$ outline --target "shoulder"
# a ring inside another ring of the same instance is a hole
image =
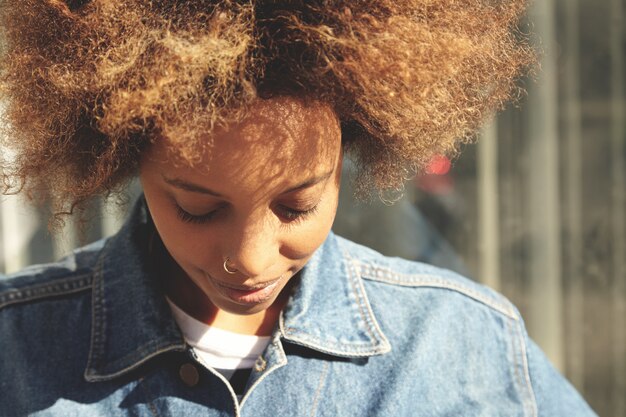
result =
[[[403,364],[429,376],[431,383],[449,388],[449,393],[465,392],[468,386],[484,388],[489,397],[478,400],[477,404],[495,403],[517,408],[521,403],[531,415],[536,406],[528,365],[528,337],[521,317],[515,306],[499,293],[452,271],[417,262],[385,256],[375,251],[338,237],[338,246],[347,265],[347,271],[358,278],[366,293],[369,305],[379,327],[392,346],[388,360]]]
[[[101,250],[106,240],[104,239],[81,248],[75,250],[72,254],[57,262],[30,266],[18,272],[0,278],[0,317],[6,317],[6,310],[14,311],[18,306],[28,305],[49,299],[66,296],[90,290],[94,271]]]
[[[503,410],[523,410],[523,415],[563,415],[590,416],[595,415],[571,386],[554,368],[536,345],[529,338],[521,316],[516,307],[501,294],[454,272],[422,263],[385,256],[373,250],[337,236],[336,247],[344,261],[346,272],[362,285],[377,326],[390,343],[391,350],[379,359],[383,369],[390,369],[399,362],[404,369],[411,369],[409,385],[420,385],[423,380],[412,375],[427,375],[426,392],[433,387],[445,387],[445,397],[439,404],[458,401],[469,409],[476,405],[475,414],[501,415]]]
[[[502,295],[491,289],[449,270],[417,262],[385,256],[375,251],[338,237],[338,245],[346,262],[348,273],[354,275],[364,288],[369,305],[383,333],[388,337],[393,349],[404,351],[413,351],[417,344],[435,358],[442,353],[441,346],[446,346],[448,362],[458,362],[460,369],[469,356],[492,369],[509,370],[527,377],[518,383],[528,391],[527,343],[528,337],[521,315],[515,306]]]
[[[88,356],[88,349],[91,338],[92,312],[92,288],[103,241],[76,250],[59,262],[30,266],[17,273],[0,278],[0,376],[0,387],[5,401],[0,400],[0,416],[5,414],[10,403],[12,412],[19,414],[34,404],[45,407],[48,401],[55,401],[54,394],[62,388],[82,386],[81,376]]]
[[[520,316],[518,311],[512,303],[502,295],[491,289],[467,278],[453,271],[422,263],[395,257],[387,257],[374,250],[337,236],[337,242],[353,273],[357,274],[363,281],[366,288],[377,289],[373,291],[368,291],[368,296],[375,299],[382,293],[392,294],[396,297],[412,299],[419,293],[427,293],[434,297],[446,300],[465,308],[467,313],[472,309],[486,309],[513,320],[519,320]]]

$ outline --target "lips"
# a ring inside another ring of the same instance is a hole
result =
[[[280,283],[283,277],[282,276],[272,281],[257,284],[253,286],[245,286],[223,283],[216,280],[208,274],[206,274],[207,278],[211,281],[216,288],[222,295],[239,304],[246,305],[251,305],[260,304],[272,299],[275,294],[280,287],[279,283]]]

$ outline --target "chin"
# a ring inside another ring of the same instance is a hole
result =
[[[263,303],[251,305],[247,305],[239,304],[229,300],[220,301],[222,302],[212,302],[218,309],[226,312],[231,314],[242,315],[251,315],[259,313],[268,309],[272,305],[275,300],[267,301]]]

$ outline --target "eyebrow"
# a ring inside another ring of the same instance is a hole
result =
[[[290,188],[283,192],[282,194],[286,194],[303,189],[310,187],[317,184],[325,181],[331,176],[335,169],[331,169],[331,170],[321,175],[312,178],[300,184]]]
[[[164,181],[169,184],[177,188],[187,191],[202,194],[209,195],[220,198],[225,198],[222,194],[202,186],[177,178],[169,178],[162,174],[161,174]],[[325,181],[331,176],[334,170],[331,170],[323,174],[309,179],[302,183],[288,189],[281,194],[285,194],[304,189]]]
[[[162,174],[161,175],[165,182],[175,187],[186,191],[203,194],[209,195],[220,198],[224,198],[221,194],[209,189],[193,183],[185,181],[181,179],[175,178],[169,178]]]

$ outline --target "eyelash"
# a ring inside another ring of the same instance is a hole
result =
[[[282,213],[281,214],[284,219],[289,223],[296,223],[304,220],[317,212],[318,208],[318,204],[309,209],[303,210],[297,210],[285,206],[281,206]],[[215,215],[219,208],[203,215],[193,215],[182,209],[179,205],[175,203],[175,207],[177,212],[177,215],[181,221],[188,223],[199,224],[203,224],[209,222]]]
[[[201,224],[207,223],[209,221],[213,218],[217,210],[214,210],[206,214],[198,216],[197,215],[193,215],[189,213],[183,209],[177,204],[175,204],[176,209],[179,219],[186,223]]]
[[[290,223],[294,223],[302,221],[309,217],[313,215],[317,212],[319,203],[311,208],[304,210],[298,210],[283,206],[281,206],[283,211],[283,217]]]

